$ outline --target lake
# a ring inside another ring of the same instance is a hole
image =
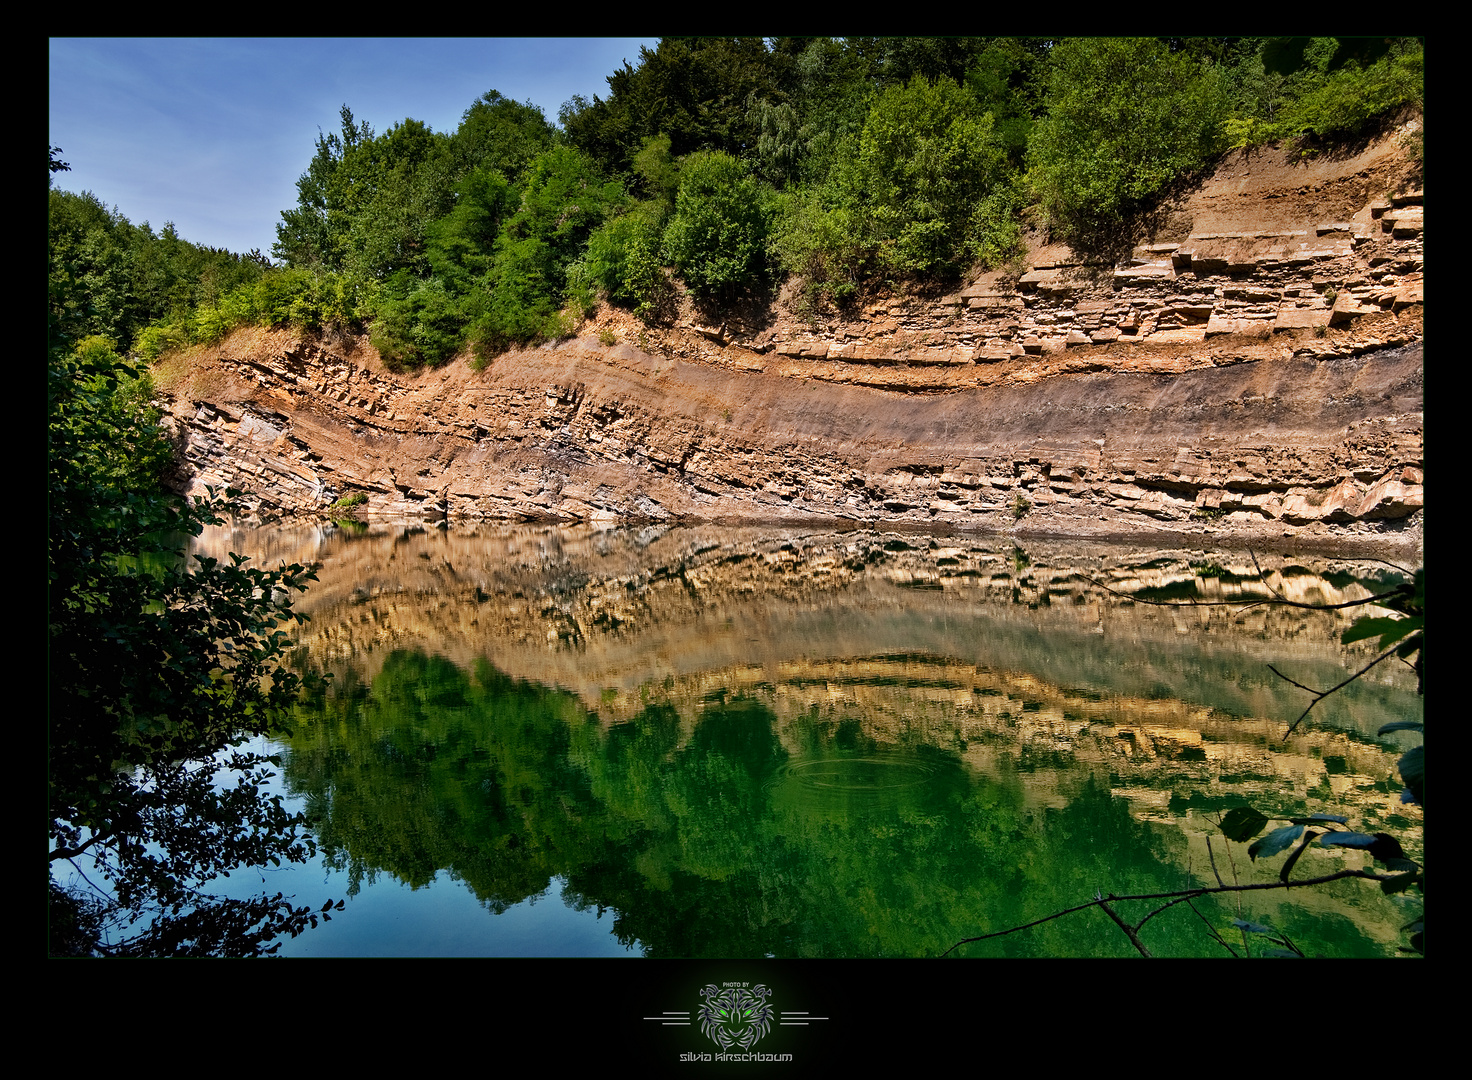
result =
[[[1392,833],[1421,860],[1421,808],[1403,805],[1395,761],[1419,736],[1375,736],[1382,723],[1422,717],[1413,671],[1389,661],[1323,703],[1284,741],[1310,696],[1269,671],[1270,664],[1303,685],[1329,688],[1374,655],[1373,643],[1340,646],[1339,635],[1364,609],[1324,611],[1253,602],[1278,596],[1319,605],[1360,598],[1402,579],[1387,562],[1297,555],[1035,542],[996,537],[758,527],[343,526],[211,531],[197,543],[201,553],[320,563],[320,580],[297,606],[308,615],[292,665],[332,677],[295,715],[279,782],[310,817],[321,849],[314,863],[260,876],[305,904],[347,898],[332,922],[284,944],[283,955],[773,957],[924,957],[1107,894],[1163,893],[1202,884],[1275,880],[1285,856],[1254,861],[1215,824],[1227,809],[1249,803],[1272,818],[1337,813],[1359,831]],[[1204,898],[1163,911],[1139,932],[1153,955],[1216,956],[1269,944],[1230,929],[1234,917],[1275,928],[1310,956],[1393,956],[1420,897],[1386,896],[1371,882],[1342,881],[1324,888]],[[1096,908],[958,949],[953,956],[1133,956],[1128,939]],[[1310,848],[1297,865],[1300,878],[1371,864],[1364,852]],[[1133,922],[1151,909],[1142,900],[1116,905]]]

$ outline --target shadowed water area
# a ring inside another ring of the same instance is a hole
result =
[[[1402,580],[1386,563],[1288,555],[1248,554],[1026,542],[1003,538],[765,528],[351,527],[215,532],[201,539],[202,553],[321,563],[293,664],[332,675],[327,691],[299,705],[282,768],[284,788],[308,810],[322,851],[315,865],[282,873],[271,886],[349,896],[345,912],[282,948],[289,955],[936,956],[960,939],[1012,927],[1105,894],[1162,892],[1202,884],[1276,880],[1282,857],[1254,863],[1215,827],[1220,813],[1249,801],[1269,815],[1341,814],[1359,830],[1392,832],[1421,860],[1420,808],[1403,806],[1395,760],[1417,737],[1374,735],[1383,723],[1422,717],[1412,671],[1389,663],[1322,703],[1285,744],[1282,737],[1309,697],[1268,670],[1270,663],[1306,686],[1330,687],[1373,655],[1373,643],[1341,647],[1338,636],[1364,609],[1329,612],[1256,603],[1275,594],[1309,604],[1355,600]],[[1155,955],[1226,955],[1204,920],[1225,931],[1236,916],[1284,930],[1309,955],[1392,956],[1411,903],[1360,880],[1320,888],[1181,903],[1146,923],[1140,937]],[[1128,956],[1134,947],[1096,908],[957,951],[960,956]],[[1299,862],[1299,877],[1370,864],[1364,852],[1310,849]],[[1134,920],[1149,908],[1119,905]]]

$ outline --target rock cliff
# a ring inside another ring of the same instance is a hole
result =
[[[875,298],[845,316],[797,315],[783,297],[710,326],[688,305],[675,325],[654,329],[605,307],[572,340],[499,357],[480,373],[461,361],[421,375],[390,374],[364,340],[307,340],[283,331],[247,330],[188,358],[169,389],[191,488],[231,485],[246,490],[255,516],[326,514],[338,499],[365,495],[358,514],[441,518],[854,521],[1079,536],[1197,535],[1211,542],[1365,543],[1398,548],[1419,547],[1423,504],[1422,200],[1393,137],[1352,154],[1303,162],[1276,150],[1230,156],[1201,184],[1158,212],[1147,241],[1118,263],[1092,266],[1063,247],[1034,247],[1025,265],[970,281],[955,292]]]

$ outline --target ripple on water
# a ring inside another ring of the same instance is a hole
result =
[[[787,763],[778,773],[775,783],[781,786],[793,786],[818,792],[875,793],[918,787],[931,781],[937,775],[935,766],[918,756],[902,753],[818,757]]]

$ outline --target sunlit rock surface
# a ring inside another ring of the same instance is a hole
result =
[[[1405,159],[1393,137],[1350,157],[1301,162],[1267,150],[1225,158],[1211,178],[1162,212],[1155,234],[1117,267],[1090,265],[1062,246],[1036,247],[1019,281],[991,274],[944,294],[880,297],[851,312],[798,318],[782,301],[711,326],[687,304],[673,326],[648,327],[606,306],[574,339],[497,358],[481,373],[460,359],[433,373],[390,374],[365,339],[300,340],[291,333],[248,330],[178,361],[167,385],[191,491],[235,485],[256,518],[330,514],[339,499],[364,497],[356,513],[368,518],[743,521],[903,523],[1034,536],[1164,536],[1193,541],[1358,542],[1409,552],[1420,543],[1423,502],[1422,193],[1398,187]]]

